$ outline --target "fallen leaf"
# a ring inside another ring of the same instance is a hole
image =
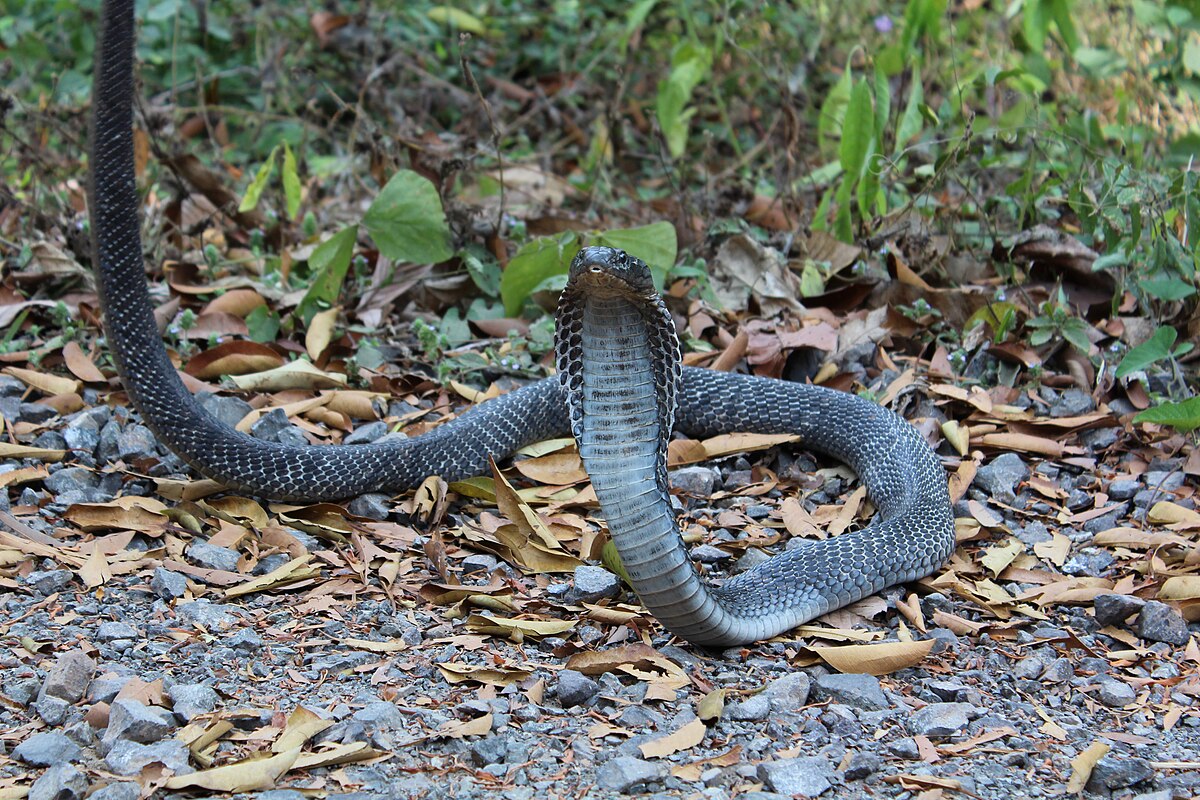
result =
[[[107,380],[88,355],[84,353],[79,344],[73,340],[63,346],[62,353],[67,367],[76,377],[85,382],[92,383],[103,383]]]
[[[701,743],[706,735],[707,728],[703,720],[696,718],[681,727],[668,735],[650,740],[638,746],[644,758],[662,758],[689,749]]]
[[[1071,761],[1072,772],[1066,786],[1066,793],[1071,794],[1082,792],[1088,781],[1097,762],[1110,751],[1110,746],[1103,742],[1095,742]]]
[[[283,753],[299,748],[314,736],[333,725],[335,721],[323,718],[303,706],[299,706],[289,714],[283,731],[270,748],[273,753]]]
[[[310,362],[302,359],[297,359],[277,368],[245,375],[232,376],[231,381],[240,389],[244,391],[271,392],[292,389],[326,389],[346,386],[347,380],[345,375],[325,372],[319,369]]]
[[[526,636],[538,637],[558,635],[575,628],[576,622],[572,620],[526,619],[516,619],[496,617],[479,614],[471,614],[466,621],[467,628],[474,632],[507,637],[516,642],[522,642]]]
[[[703,697],[697,707],[697,718],[706,723],[715,724],[720,718],[725,705],[726,689],[719,688],[711,691]]]
[[[329,309],[316,313],[308,325],[305,337],[305,348],[310,358],[314,361],[318,360],[332,340],[338,315],[341,310],[341,306],[335,306]]]
[[[226,375],[237,375],[256,374],[283,366],[286,362],[280,354],[263,344],[245,340],[233,340],[221,343],[204,351],[189,359],[185,367],[186,373],[202,380],[214,379]]]
[[[1200,598],[1200,576],[1191,575],[1189,576],[1176,576],[1168,578],[1159,590],[1157,596],[1159,600],[1190,600]]]
[[[886,674],[918,664],[931,652],[936,642],[933,638],[927,640],[903,642],[890,642],[832,647],[810,647],[819,657],[838,670],[845,673],[863,673],[877,676]]]
[[[454,684],[471,681],[502,687],[517,683],[532,675],[532,670],[512,667],[502,667],[486,666],[462,663],[447,662],[436,664],[448,683]]]
[[[66,454],[66,450],[35,447],[9,443],[10,442],[0,442],[0,458],[7,459],[39,459],[43,461],[56,462],[60,461]]]
[[[278,779],[293,766],[300,754],[298,747],[267,758],[252,758],[237,763],[184,775],[171,777],[164,785],[168,789],[200,788],[215,791],[233,793],[274,788]]]
[[[455,739],[459,739],[471,736],[483,736],[490,733],[493,723],[493,715],[489,713],[476,718],[465,720],[452,720],[445,723],[438,728],[435,735]]]
[[[1019,540],[1010,536],[1005,543],[996,545],[988,549],[980,559],[980,563],[995,576],[999,576],[1024,549],[1024,544]]]
[[[15,367],[7,367],[3,371],[47,395],[57,395],[77,392],[81,387],[81,381],[44,373],[33,370]]]

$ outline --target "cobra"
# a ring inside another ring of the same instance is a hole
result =
[[[774,635],[889,586],[931,574],[953,550],[954,534],[945,474],[936,455],[915,429],[894,413],[853,395],[815,386],[699,369],[680,369],[675,329],[644,264],[615,249],[585,248],[575,259],[561,305],[555,349],[561,373],[484,403],[419,438],[356,446],[286,446],[257,440],[225,425],[203,411],[179,379],[159,336],[145,279],[133,150],[134,0],[105,0],[95,68],[89,190],[93,258],[108,344],[130,400],[161,441],[195,469],[233,489],[273,499],[312,501],[410,489],[432,474],[453,481],[486,471],[489,457],[501,458],[532,442],[573,433],[621,557],[641,601],[669,631],[696,644],[718,646],[748,643]],[[699,438],[732,432],[797,433],[809,447],[845,461],[859,474],[879,513],[862,529],[788,550],[716,587],[700,576],[690,561],[669,505],[666,447],[672,427]]]

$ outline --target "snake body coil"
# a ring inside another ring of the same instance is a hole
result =
[[[564,391],[552,377],[483,404],[447,424],[415,439],[357,446],[298,447],[262,442],[228,427],[204,412],[181,382],[161,343],[145,281],[133,156],[133,0],[106,0],[95,70],[89,197],[93,254],[108,341],[130,399],[162,442],[199,471],[235,489],[277,499],[309,501],[412,488],[429,474],[455,480],[486,471],[489,456],[500,458],[527,444],[571,431],[577,438],[622,558],[644,603],[669,630],[697,644],[728,645],[763,639],[888,586],[929,574],[948,557],[955,540],[944,473],[935,455],[915,429],[891,412],[852,395],[806,385],[696,369],[683,369],[664,355],[674,348],[662,306],[639,306],[618,295],[567,305],[561,325],[559,360],[577,358],[584,369],[569,376]],[[810,447],[846,461],[860,475],[880,513],[868,528],[790,550],[714,588],[697,576],[669,511],[664,449],[672,426],[697,438],[738,431],[799,434]],[[593,247],[581,252],[573,269],[614,268],[637,280],[644,266],[614,250]]]

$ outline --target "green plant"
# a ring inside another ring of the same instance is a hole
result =
[[[1035,347],[1042,346],[1057,338],[1062,338],[1086,356],[1090,351],[1092,346],[1088,334],[1089,327],[1086,322],[1073,314],[1068,306],[1065,294],[1060,285],[1057,295],[1057,301],[1049,300],[1040,305],[1038,316],[1026,321],[1025,326],[1028,331],[1028,342]]]

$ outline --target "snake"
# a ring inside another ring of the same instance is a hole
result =
[[[135,21],[133,0],[104,0],[94,70],[88,191],[92,256],[107,345],[128,399],[161,442],[196,471],[233,490],[282,501],[338,500],[373,492],[400,493],[435,475],[452,482],[486,472],[490,463],[538,441],[573,435],[631,586],[647,610],[672,634],[702,647],[734,646],[765,640],[886,588],[929,575],[949,557],[956,541],[946,475],[937,455],[915,427],[890,410],[859,396],[816,385],[682,366],[673,318],[656,291],[647,264],[615,248],[585,246],[573,258],[558,311],[555,342],[556,374],[486,401],[419,436],[353,445],[289,445],[260,440],[236,430],[205,411],[182,382],[166,350],[154,318],[141,239],[141,205],[134,168],[133,114]],[[788,549],[717,584],[693,565],[672,509],[667,466],[668,443],[673,431],[698,439],[736,432],[796,435],[810,449],[843,461],[858,474],[877,512],[866,526]]]

